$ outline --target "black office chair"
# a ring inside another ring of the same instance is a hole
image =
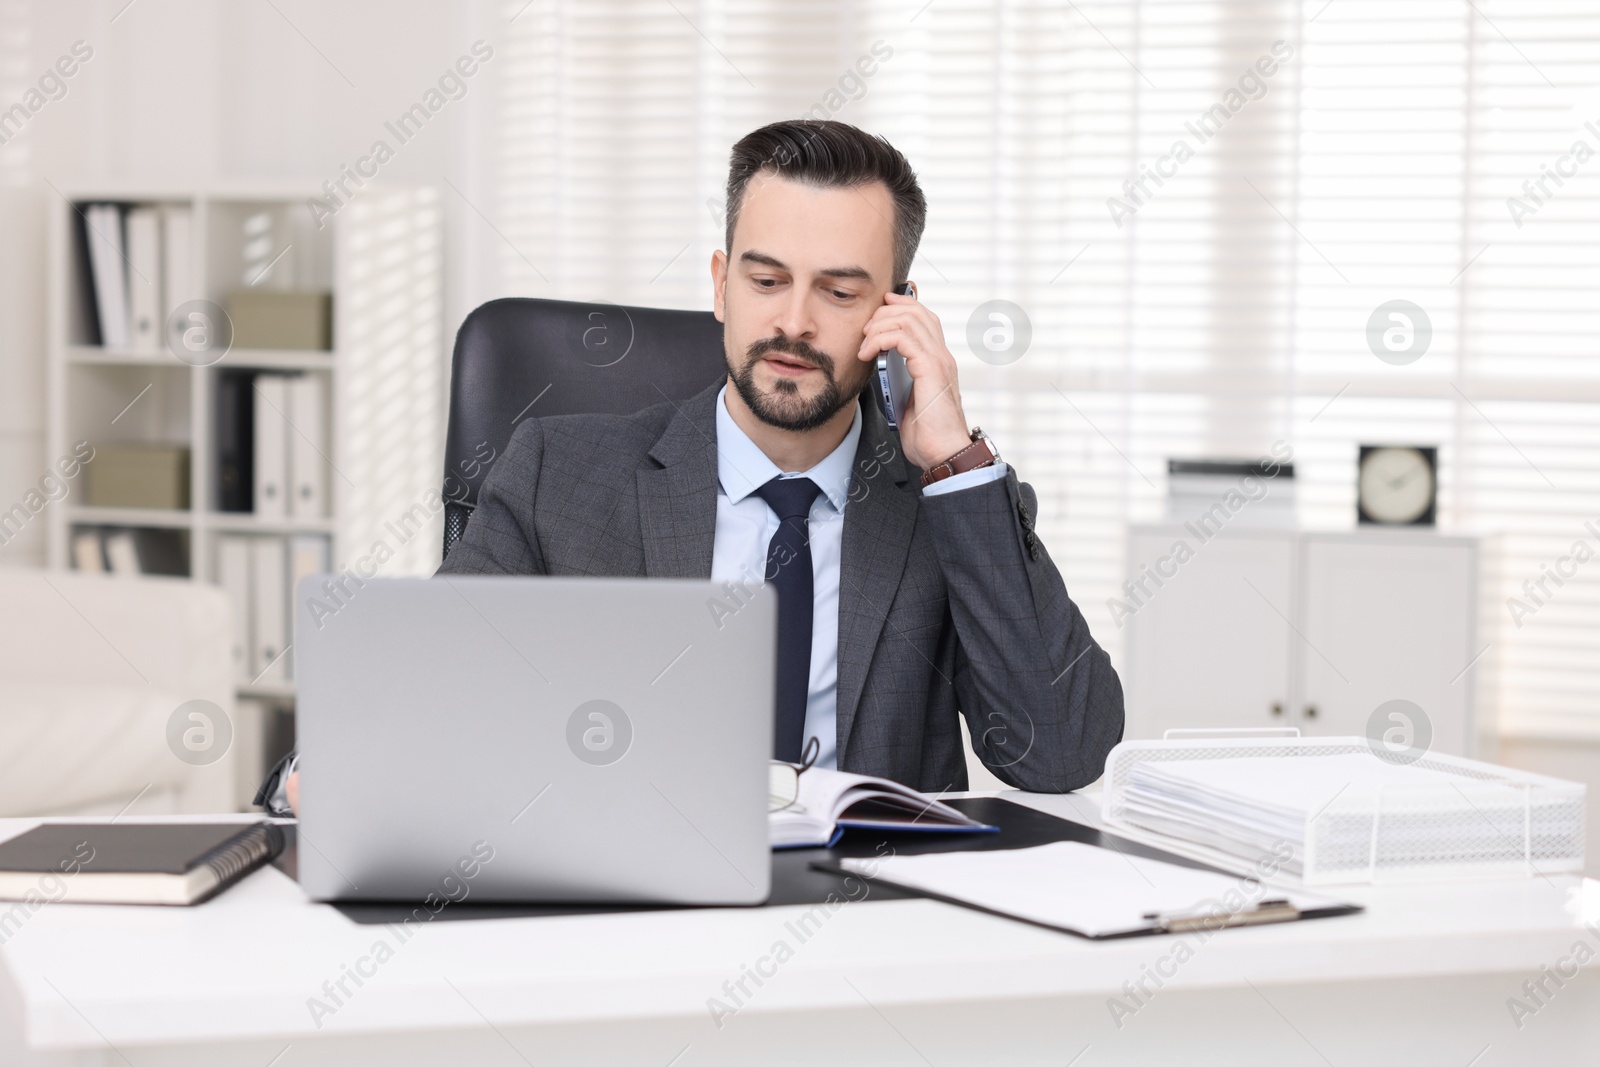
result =
[[[526,298],[507,298],[487,302],[469,314],[458,331],[454,349],[444,479],[445,516],[443,553],[446,557],[464,533],[486,472],[504,451],[518,422],[530,417],[580,413],[629,414],[664,400],[687,400],[726,374],[721,325],[711,313]]]

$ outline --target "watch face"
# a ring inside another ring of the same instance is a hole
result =
[[[1358,499],[1362,517],[1368,521],[1386,524],[1409,524],[1431,521],[1435,497],[1434,465],[1422,449],[1410,447],[1364,448],[1359,470]]]

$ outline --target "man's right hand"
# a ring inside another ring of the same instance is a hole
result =
[[[285,783],[285,795],[291,811],[298,816],[298,768],[289,775]]]

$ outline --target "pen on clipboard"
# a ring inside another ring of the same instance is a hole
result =
[[[1151,912],[1143,916],[1154,928],[1171,933],[1190,932],[1203,929],[1210,930],[1236,926],[1254,925],[1295,920],[1301,917],[1301,911],[1286,899],[1276,898],[1261,901],[1251,908],[1235,912],[1197,911]]]

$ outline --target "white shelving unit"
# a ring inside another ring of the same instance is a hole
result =
[[[217,541],[227,535],[282,538],[303,533],[327,536],[334,570],[342,570],[383,536],[383,522],[403,513],[441,478],[444,404],[448,366],[442,330],[442,215],[436,190],[366,187],[319,228],[306,204],[322,191],[314,188],[244,186],[188,190],[96,186],[63,189],[49,220],[47,439],[50,457],[69,455],[77,440],[95,445],[162,444],[189,448],[189,508],[178,510],[89,506],[85,501],[85,474],[76,478],[66,498],[48,511],[47,560],[52,569],[72,566],[72,535],[85,527],[175,531],[191,579],[218,582]],[[192,366],[164,347],[154,351],[109,350],[96,343],[89,264],[80,237],[80,211],[88,203],[187,207],[192,220],[189,247],[162,251],[189,257],[193,292],[161,294],[164,314],[188,300],[203,299],[227,308],[229,292],[251,287],[332,292],[332,349],[324,351],[233,348],[213,365]],[[323,375],[327,408],[328,505],[323,516],[272,519],[219,508],[217,414],[218,376],[227,370]],[[428,573],[437,562],[438,532],[398,547],[384,574]],[[241,677],[238,697],[288,707],[293,701],[293,682],[264,683]]]

